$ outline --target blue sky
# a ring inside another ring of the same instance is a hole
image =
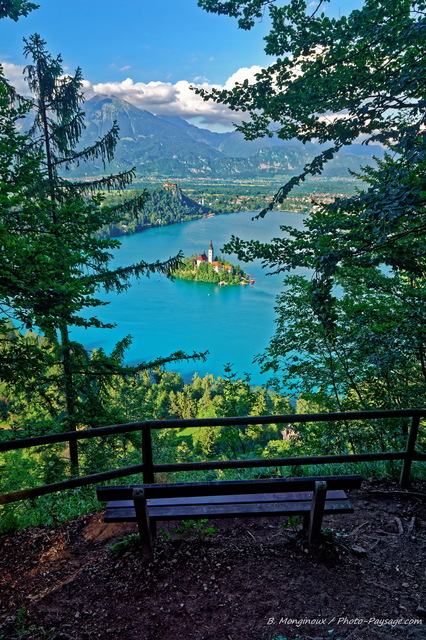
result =
[[[233,81],[252,77],[259,68],[272,62],[263,52],[263,38],[268,30],[268,19],[263,20],[250,32],[239,30],[234,19],[207,13],[199,8],[196,0],[37,0],[41,7],[16,23],[7,18],[0,22],[0,60],[4,66],[6,76],[18,83],[22,82],[22,67],[25,63],[22,38],[37,32],[42,36],[52,54],[62,54],[65,69],[71,73],[78,65],[82,68],[88,98],[97,93],[114,94],[154,113],[180,115],[199,125],[212,128],[229,127],[236,117],[219,105],[205,104],[189,90],[190,85],[232,86]],[[339,4],[346,10],[360,4],[360,0],[342,0],[332,3],[332,11],[339,11]]]

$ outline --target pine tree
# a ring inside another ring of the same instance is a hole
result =
[[[96,394],[93,390],[112,381],[115,375],[129,374],[132,370],[123,366],[123,349],[130,342],[127,337],[110,359],[101,353],[92,358],[82,346],[70,339],[70,330],[73,326],[108,327],[94,316],[88,319],[80,311],[105,304],[95,294],[101,289],[119,293],[130,286],[130,278],[157,272],[167,273],[175,269],[181,258],[180,254],[167,260],[150,263],[142,261],[132,265],[110,269],[111,251],[119,246],[119,241],[100,237],[99,232],[106,226],[119,223],[124,216],[138,215],[147,196],[146,191],[134,199],[112,207],[103,206],[103,190],[123,189],[133,181],[134,170],[104,177],[93,181],[75,182],[66,178],[66,171],[70,166],[98,158],[106,165],[112,158],[118,138],[118,128],[115,122],[110,131],[92,145],[82,149],[78,146],[84,123],[81,69],[77,69],[74,76],[64,75],[61,56],[53,57],[46,51],[46,43],[36,34],[25,40],[24,53],[32,61],[25,69],[26,78],[33,97],[23,109],[30,109],[35,119],[28,135],[19,138],[15,155],[3,169],[3,182],[7,182],[8,170],[15,174],[20,166],[26,169],[25,180],[12,177],[9,188],[16,192],[15,202],[9,200],[3,210],[1,231],[5,247],[0,294],[7,308],[8,316],[28,329],[33,329],[46,338],[50,346],[48,378],[57,388],[64,401],[61,429],[73,430],[81,426],[93,426],[93,404]],[[2,121],[10,128],[22,114],[14,111],[3,103]],[[160,358],[155,364],[187,357],[195,357],[178,352],[166,358]],[[76,444],[70,446],[72,465],[77,466]],[[4,344],[10,344],[10,330]],[[0,83],[6,93],[7,83]],[[97,402],[97,411],[103,411]],[[139,369],[151,364],[143,363]]]

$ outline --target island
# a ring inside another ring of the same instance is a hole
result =
[[[212,283],[222,285],[245,285],[254,284],[254,280],[239,267],[233,265],[219,256],[214,256],[213,244],[211,240],[207,255],[206,253],[196,254],[183,260],[181,266],[173,272],[173,277],[192,281]]]

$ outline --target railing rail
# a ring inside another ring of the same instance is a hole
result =
[[[351,462],[398,460],[403,461],[400,479],[400,485],[405,488],[409,485],[412,462],[417,461],[426,461],[426,454],[415,451],[421,419],[426,417],[426,409],[405,409],[403,410],[375,410],[371,411],[304,414],[290,414],[267,416],[253,416],[181,420],[161,420],[129,423],[92,429],[18,439],[0,442],[0,453],[8,451],[64,442],[74,442],[85,439],[140,431],[142,435],[142,460],[141,464],[75,478],[37,487],[0,495],[0,505],[68,489],[89,485],[142,472],[144,483],[153,483],[155,472],[167,472],[224,469],[295,466]],[[151,429],[181,429],[185,428],[269,424],[293,424],[313,422],[384,419],[386,418],[404,418],[411,419],[406,448],[402,451],[279,458],[270,458],[179,463],[155,463],[153,459]]]

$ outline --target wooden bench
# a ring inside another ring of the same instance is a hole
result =
[[[153,560],[153,539],[156,533],[156,521],[161,520],[210,519],[214,518],[284,516],[302,515],[308,534],[309,543],[320,536],[323,514],[337,514],[354,512],[344,491],[361,487],[362,476],[330,476],[328,477],[286,478],[240,481],[222,481],[187,483],[154,484],[98,487],[97,492],[98,500],[108,502],[104,518],[104,522],[137,522],[141,540],[143,555],[146,560]]]

